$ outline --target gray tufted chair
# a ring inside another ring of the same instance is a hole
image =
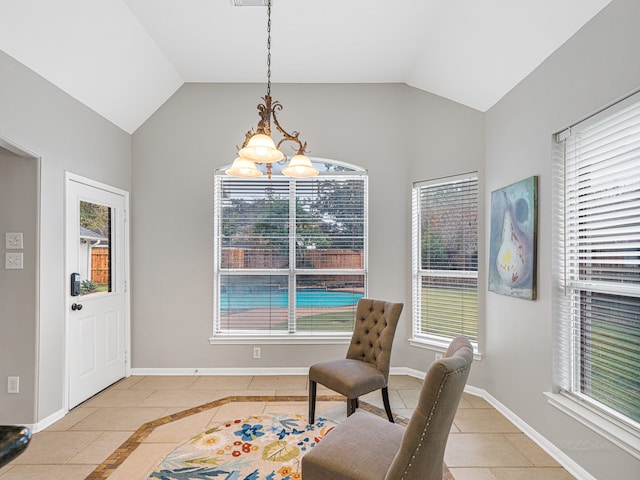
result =
[[[473,350],[468,338],[460,336],[452,341],[444,358],[433,363],[426,374],[417,405],[406,429],[367,412],[358,412],[337,426],[302,458],[302,477],[306,480],[442,480],[445,449],[452,423],[469,374],[473,358]]]
[[[387,385],[390,365],[391,349],[397,324],[404,304],[361,298],[357,304],[354,330],[345,360],[341,359],[322,362],[312,365],[309,370],[309,423],[313,424],[315,420],[315,410],[317,382],[347,397],[347,415],[350,416],[358,406],[358,397],[381,388],[385,410],[390,422],[394,422],[389,402]]]

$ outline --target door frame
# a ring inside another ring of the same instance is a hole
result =
[[[39,417],[40,403],[39,403],[41,351],[40,347],[41,305],[41,260],[42,252],[41,248],[42,210],[42,157],[38,154],[25,147],[12,139],[3,135],[0,131],[0,147],[5,149],[23,159],[36,161],[36,183],[35,187],[36,197],[36,220],[34,261],[35,275],[35,283],[34,287],[35,291],[34,299],[35,303],[34,322],[35,336],[34,341],[35,351],[33,375],[33,397],[25,402],[32,402],[33,414],[33,419],[34,423],[31,426],[35,428]]]
[[[90,187],[100,189],[124,197],[124,221],[125,225],[123,242],[124,246],[124,261],[123,272],[125,284],[124,303],[125,369],[125,378],[131,376],[131,355],[130,294],[130,226],[129,222],[130,196],[128,191],[85,177],[84,177],[65,170],[65,216],[65,252],[64,256],[65,284],[64,298],[65,312],[65,345],[64,399],[64,407],[65,413],[69,411],[70,358],[70,331],[71,311],[69,307],[70,289],[70,283],[69,279],[72,272],[69,267],[68,249],[70,241],[76,241],[76,238],[69,238],[67,226],[68,191],[70,182],[80,183]]]

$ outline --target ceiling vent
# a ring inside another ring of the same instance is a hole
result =
[[[267,5],[267,0],[232,0],[232,5],[238,7],[242,7],[257,6],[266,7]]]

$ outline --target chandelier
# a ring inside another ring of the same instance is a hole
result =
[[[277,114],[283,107],[278,101],[274,101],[271,96],[271,0],[267,0],[267,90],[262,103],[257,106],[260,119],[255,131],[249,130],[245,135],[245,139],[231,167],[224,171],[227,175],[244,178],[256,178],[263,174],[256,166],[256,164],[265,164],[268,178],[271,179],[273,163],[277,162],[285,164],[287,160],[286,155],[279,149],[284,142],[293,142],[297,148],[297,152],[291,159],[288,166],[282,169],[282,173],[287,176],[299,178],[311,177],[318,174],[318,170],[312,166],[310,159],[305,154],[307,143],[299,140],[299,132],[295,131],[289,133],[283,129],[277,118]],[[283,137],[276,144],[271,137],[271,123]]]

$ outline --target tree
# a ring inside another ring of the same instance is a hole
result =
[[[111,221],[110,216],[110,208],[106,206],[88,202],[80,201],[80,226],[86,228],[102,235],[103,236],[108,238],[109,234]]]
[[[471,206],[463,204],[465,196],[459,191],[460,187],[456,185],[444,185],[440,188],[434,188],[425,193],[421,200],[422,204],[422,235],[421,256],[423,266],[428,265],[447,270],[472,270],[477,267],[477,210]]]
[[[361,191],[363,187],[362,180],[356,179],[347,180],[327,180],[314,182],[315,192],[307,198],[305,210],[316,220],[317,226],[324,232],[330,245],[337,247],[363,249],[364,225],[364,195],[354,195],[354,191]]]

